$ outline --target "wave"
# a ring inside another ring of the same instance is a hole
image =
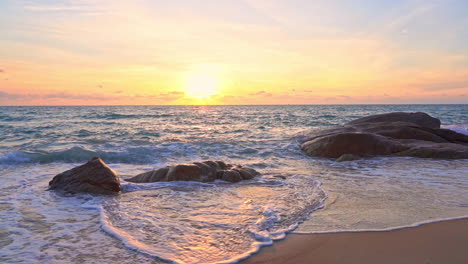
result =
[[[99,156],[109,163],[146,164],[164,163],[169,159],[183,159],[194,160],[209,159],[210,155],[231,159],[259,158],[276,157],[283,158],[286,156],[293,159],[301,158],[300,151],[298,146],[308,138],[304,132],[300,132],[284,141],[280,143],[282,151],[273,151],[279,147],[276,141],[269,142],[263,141],[259,144],[255,143],[256,138],[244,143],[210,141],[195,141],[187,142],[173,138],[169,142],[156,144],[142,140],[131,140],[122,146],[116,146],[111,144],[104,140],[94,139],[84,140],[88,143],[93,144],[101,144],[105,149],[92,150],[82,146],[75,146],[64,150],[46,151],[42,150],[32,151],[7,151],[0,154],[0,165],[9,165],[35,163],[45,164],[54,162],[73,163],[77,163],[84,162],[95,156]],[[453,125],[443,127],[449,129],[468,135],[468,124],[464,125]],[[142,130],[136,134],[154,137],[160,137],[160,134],[155,132]],[[83,129],[78,132],[80,136],[90,135],[90,131]]]
[[[445,125],[441,127],[444,128],[452,130],[462,134],[468,135],[468,124],[461,124],[457,125]]]
[[[0,164],[5,165],[14,165],[28,163],[39,163],[41,164],[57,162],[72,163],[85,162],[95,156],[99,156],[109,163],[149,164],[152,164],[167,153],[172,152],[171,149],[163,147],[158,148],[154,147],[133,147],[118,151],[91,150],[81,147],[73,147],[69,149],[61,151],[40,151],[36,152],[18,151],[7,152],[0,155]]]
[[[97,114],[98,113],[90,115],[82,118],[87,119],[102,119],[106,120],[131,119],[153,118],[163,118],[173,116],[170,114],[121,114],[117,113]]]
[[[182,182],[143,184],[124,184],[125,195],[103,202],[101,210],[101,223],[105,231],[121,240],[127,247],[151,256],[178,263],[232,263],[255,253],[262,246],[271,244],[274,240],[283,239],[286,233],[292,231],[314,211],[322,207],[326,196],[319,182],[309,177],[293,176],[283,181],[272,178],[261,178],[236,184],[230,184],[220,181],[210,184]]]
[[[246,142],[237,143],[233,142],[205,141],[206,140],[188,141],[180,140],[173,138],[167,142],[153,143],[143,140],[130,140],[126,142],[110,143],[106,141],[95,139],[85,141],[91,144],[100,144],[100,146],[94,145],[92,149],[82,145],[73,146],[72,148],[56,150],[10,151],[0,152],[0,165],[11,165],[37,163],[44,164],[56,162],[69,163],[78,163],[87,161],[93,157],[98,156],[105,160],[108,163],[145,164],[158,164],[165,163],[169,161],[178,162],[187,162],[195,160],[206,160],[214,157],[218,159],[239,159],[243,160],[248,159],[252,161],[261,157],[283,157],[286,153],[295,156],[298,149],[296,145],[285,142],[279,145],[274,142],[262,142],[261,144]],[[283,149],[274,153],[272,149],[279,146]]]

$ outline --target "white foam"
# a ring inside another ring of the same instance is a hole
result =
[[[444,128],[452,130],[462,134],[468,135],[468,124],[461,124],[457,125],[445,125],[441,127]]]
[[[295,176],[283,181],[271,178],[248,181],[236,184],[227,184],[223,182],[208,184],[177,182],[153,184],[150,188],[131,192],[103,203],[101,213],[101,223],[105,231],[118,238],[128,247],[148,255],[179,263],[233,263],[258,251],[261,246],[270,245],[276,240],[284,238],[286,233],[291,231],[313,211],[321,207],[325,198],[319,182],[307,177]]]
[[[338,163],[331,161],[311,161],[310,171],[316,174],[323,183],[323,187],[328,196],[324,209],[314,212],[309,219],[299,226],[294,232],[299,233],[359,232],[370,231],[383,231],[415,226],[425,223],[462,218],[468,215],[467,193],[468,181],[468,174],[464,173],[468,168],[468,163],[464,160],[439,160],[427,159],[386,157],[342,163]]]

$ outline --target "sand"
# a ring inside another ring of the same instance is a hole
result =
[[[317,234],[289,234],[285,240],[279,241],[272,246],[262,248],[259,252],[248,259],[241,262],[241,264],[280,263],[285,264],[289,263],[293,264],[310,263],[322,264],[337,263],[384,264],[388,263],[395,264],[432,264],[436,263],[445,264],[468,264],[468,218],[459,220],[453,220],[427,224],[421,226],[390,231],[374,232],[360,232]]]

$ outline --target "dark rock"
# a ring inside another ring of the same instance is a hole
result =
[[[157,170],[154,170],[139,174],[138,177],[138,182],[142,183],[153,182],[165,181],[168,170],[169,172],[169,167],[164,167]]]
[[[253,178],[258,175],[258,172],[251,168],[245,167],[237,167],[232,170],[234,170],[238,172],[243,180],[248,180]]]
[[[404,156],[447,159],[468,159],[468,136],[446,129],[440,129],[440,121],[424,113],[406,113],[398,112],[365,117],[352,121],[344,125],[322,130],[315,130],[308,133],[308,139],[302,144],[301,149],[310,156],[336,158],[340,161],[350,158],[342,155],[349,154],[363,157],[382,156]]]
[[[227,164],[221,161],[206,161],[202,162],[196,162],[192,164],[186,164],[170,166],[147,172],[134,176],[126,181],[139,183],[169,181],[187,181],[210,182],[219,179],[231,182],[238,182],[238,181],[251,179],[260,174],[253,169],[239,165]]]
[[[177,165],[169,168],[169,170],[166,176],[168,182],[169,181],[201,181],[201,175],[202,169],[196,165],[194,164],[184,164],[180,165]]]
[[[406,149],[400,144],[383,136],[369,133],[339,133],[337,134],[329,135],[316,138],[310,141],[305,142],[302,146],[302,150],[310,156],[317,156],[331,158],[337,158],[345,154],[350,154],[363,156],[384,155],[388,155],[402,151]]]
[[[103,160],[98,157],[91,158],[91,160],[84,164],[56,175],[49,183],[49,189],[61,191],[68,193],[79,193],[77,192],[100,194],[112,194],[121,192],[120,179],[117,173],[106,165]]]
[[[460,144],[448,143],[443,143],[423,142],[415,140],[409,140],[405,143],[411,147],[404,151],[394,154],[397,156],[407,156],[423,158],[446,159],[468,159],[468,146]]]
[[[235,183],[236,182],[238,182],[242,180],[242,178],[239,172],[235,170],[224,170],[221,178],[222,180]]]
[[[348,123],[349,124],[354,125],[362,123],[390,122],[394,122],[399,121],[411,123],[424,127],[435,128],[440,128],[441,123],[439,119],[431,117],[431,116],[425,113],[419,112],[414,113],[398,112],[391,112],[393,113],[388,113],[376,115],[369,116],[354,120]]]

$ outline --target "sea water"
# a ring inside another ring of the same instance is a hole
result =
[[[311,158],[300,151],[300,144],[304,139],[303,132],[309,129],[338,125],[363,116],[394,111],[424,111],[442,120],[443,126],[466,134],[468,127],[468,105],[338,105],[310,106],[120,106],[78,107],[0,107],[0,263],[108,263],[116,261],[123,263],[158,263],[166,260],[181,263],[229,263],[247,257],[259,248],[285,236],[287,232],[313,233],[396,229],[421,223],[468,216],[468,160],[453,161],[396,157],[383,157],[339,163],[327,159]],[[139,184],[123,182],[123,192],[120,196],[64,195],[47,190],[48,182],[58,173],[85,162],[93,156],[100,156],[125,179],[145,171],[168,165],[205,160],[218,160],[250,166],[262,173],[262,177],[234,184],[218,181],[211,183],[179,182]]]

